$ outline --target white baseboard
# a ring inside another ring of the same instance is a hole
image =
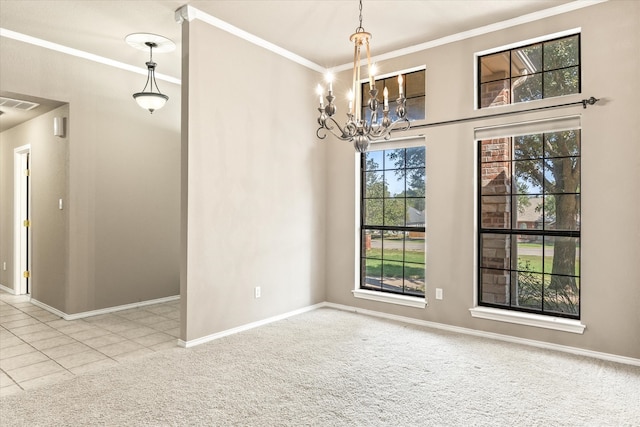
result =
[[[175,296],[165,297],[157,299],[144,301],[96,310],[71,314],[67,314],[46,304],[32,298],[31,301],[33,304],[42,308],[66,320],[74,320],[89,317],[121,311],[129,309],[135,308],[177,300],[181,297],[178,295]]]
[[[1,284],[0,285],[0,290],[11,294],[15,294],[15,293],[14,289],[10,288],[7,287]]]
[[[398,321],[411,324],[479,337],[520,344],[567,353],[630,365],[636,366],[640,366],[640,359],[600,352],[545,342],[488,332],[417,319],[349,306],[325,302],[324,307],[332,308],[366,315]]]
[[[178,340],[178,343],[181,347],[188,348],[192,347],[221,338],[258,327],[304,313],[323,307],[327,304],[323,302],[279,315],[226,330],[189,341]]]

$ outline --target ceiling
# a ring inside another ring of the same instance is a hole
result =
[[[175,20],[174,11],[187,4],[328,69],[351,62],[353,53],[349,37],[358,25],[358,4],[357,0],[151,0],[0,0],[0,25],[2,29],[20,33],[142,68],[148,57],[147,53],[131,47],[124,42],[125,35],[137,32],[147,32],[161,35],[176,41],[177,48],[173,53],[154,53],[158,73],[180,78],[181,27]],[[379,55],[514,18],[560,6],[565,7],[576,0],[410,0],[363,0],[363,27],[372,34],[372,55]],[[216,51],[213,43],[210,50]]]

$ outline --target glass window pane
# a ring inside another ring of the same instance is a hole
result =
[[[393,150],[384,150],[385,156],[385,160],[384,167],[386,170],[393,169],[400,169],[405,167],[405,149],[397,149]]]
[[[572,67],[570,68],[545,72],[543,78],[544,84],[543,89],[545,98],[565,95],[579,93],[579,67]]]
[[[557,157],[578,156],[580,155],[580,144],[579,131],[575,130],[569,130],[569,131],[545,133],[544,136],[544,157],[549,158]]]
[[[426,178],[425,173],[425,168],[406,169],[407,178],[406,187],[407,185],[406,197],[419,197],[423,198],[425,195]]]
[[[381,273],[382,275],[382,261],[373,259],[366,259],[362,261],[364,265],[364,273],[365,277],[363,283],[364,288],[376,290],[380,290],[382,286]]]
[[[425,106],[425,102],[426,98],[424,96],[418,97],[410,98],[406,100],[406,114],[407,118],[411,121],[418,120],[424,120],[426,117]],[[395,105],[390,104],[390,110],[391,116],[397,118],[397,116],[395,113]]]
[[[545,267],[544,263],[547,259],[547,252],[543,246],[543,241],[539,236],[521,235],[517,235],[517,270],[523,272],[530,272],[543,273]]]
[[[402,262],[389,261],[384,260],[382,267],[382,285],[384,289],[388,291],[392,291],[402,293],[403,289],[404,282],[403,277],[404,271]]]
[[[406,225],[410,227],[426,227],[425,210],[425,198],[407,198],[406,201]]]
[[[399,93],[397,76],[384,79],[384,87],[386,87],[388,92],[388,97],[389,101],[395,100],[399,97]],[[383,88],[379,94],[379,100],[383,100]]]
[[[383,153],[382,149],[377,151],[367,151],[365,154],[365,168],[367,171],[374,170],[380,170],[384,168],[383,159]]]
[[[544,238],[545,244],[545,272],[555,275],[580,276],[580,259],[579,242],[580,238],[576,237],[558,236],[547,236]]]
[[[404,226],[406,213],[405,212],[405,202],[404,198],[391,198],[385,199],[384,206],[384,226]]]
[[[529,135],[517,136],[513,138],[514,142],[514,159],[516,160],[539,159],[543,157],[543,134],[531,134]]]
[[[426,150],[424,146],[420,146],[418,147],[406,148],[406,168],[425,168],[425,156]],[[423,175],[424,178],[424,172]]]
[[[544,275],[545,288],[544,297],[544,311],[549,312],[579,315],[579,278],[572,276],[566,276]]]
[[[384,225],[383,210],[383,199],[364,199],[365,219],[365,225],[376,225],[380,226]]]
[[[417,72],[409,73],[403,76],[405,87],[405,94],[406,98],[410,98],[425,95],[425,69]]]
[[[510,79],[506,79],[493,82],[482,83],[480,89],[480,108],[504,105],[510,104]]]
[[[525,76],[541,72],[542,70],[542,44],[536,44],[513,50],[511,58],[512,70],[512,76]]]
[[[580,230],[580,195],[574,194],[566,195],[549,195],[545,196],[545,224],[544,228],[548,230]]]
[[[507,79],[511,76],[509,75],[510,61],[510,52],[506,51],[484,56],[480,58],[480,82],[482,83],[499,80]]]
[[[383,198],[385,195],[384,175],[382,171],[374,171],[370,172],[365,172],[365,191],[364,198]]]
[[[425,264],[420,264],[406,263],[404,266],[404,292],[411,295],[423,295],[425,290]]]
[[[572,36],[544,43],[544,70],[551,70],[579,65],[579,36],[577,35]]]
[[[405,248],[404,261],[409,263],[418,264],[423,264],[423,269],[425,262],[425,234],[422,232],[405,232],[404,235],[405,235],[404,248]]]
[[[511,137],[505,138],[498,138],[487,140],[481,140],[481,161],[484,163],[493,163],[503,161],[511,161]]]
[[[400,232],[385,232],[384,235],[382,245],[383,250],[382,253],[382,257],[384,260],[403,261],[404,259],[404,233]]]
[[[496,269],[510,269],[511,249],[511,237],[507,235],[484,233],[481,236],[481,267]]]
[[[542,74],[534,74],[532,75],[519,77],[512,80],[512,83],[513,103],[533,101],[534,100],[542,99],[543,97]]]
[[[528,161],[518,161],[514,162],[515,187],[518,194],[526,194],[531,195],[542,194],[542,188],[540,176],[543,170],[543,161],[533,160]]]
[[[382,259],[382,241],[380,232],[376,230],[366,230],[364,237],[364,256],[367,258],[371,258]]]
[[[403,196],[405,192],[405,180],[404,176],[405,170],[403,169],[396,170],[386,170],[384,173],[385,181],[387,184],[387,192],[386,197],[392,197]]]
[[[497,270],[484,268],[480,268],[480,287],[481,301],[487,303],[505,305],[509,305],[509,300],[511,275],[508,270]]]
[[[511,304],[516,307],[526,308],[540,310],[542,309],[543,283],[543,276],[542,274],[526,271],[521,272],[513,272],[511,295]]]
[[[505,195],[511,193],[511,162],[496,162],[494,163],[481,163],[481,191],[483,195]]]
[[[507,229],[511,228],[511,197],[503,195],[504,196],[482,196],[481,201],[481,228],[490,228]]]
[[[580,162],[578,157],[569,157],[567,158],[556,158],[550,159],[545,162],[545,178],[546,182],[545,193],[574,193],[579,192],[580,184]]]
[[[517,210],[516,214],[517,220],[516,228],[520,230],[531,230],[542,229],[544,221],[543,214],[543,204],[544,200],[543,197],[529,197],[525,195],[516,196]]]

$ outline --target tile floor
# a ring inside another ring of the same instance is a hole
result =
[[[6,395],[66,379],[82,373],[104,368],[154,352],[176,347],[179,334],[179,300],[70,321],[65,320],[29,302],[27,297],[13,295],[0,290],[0,396]]]

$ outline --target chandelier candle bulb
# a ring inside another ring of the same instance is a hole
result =
[[[399,94],[399,98],[403,98],[403,79],[402,75],[398,75]]]
[[[388,90],[385,86],[383,93],[384,99],[384,110],[387,111],[389,106],[388,101]]]
[[[348,106],[348,110],[352,113],[350,114],[354,114],[353,107],[354,94],[352,90],[351,89],[348,93],[348,100],[349,102]]]
[[[316,89],[316,92],[319,97],[320,108],[324,108],[323,93],[323,89],[321,85],[319,83]]]

